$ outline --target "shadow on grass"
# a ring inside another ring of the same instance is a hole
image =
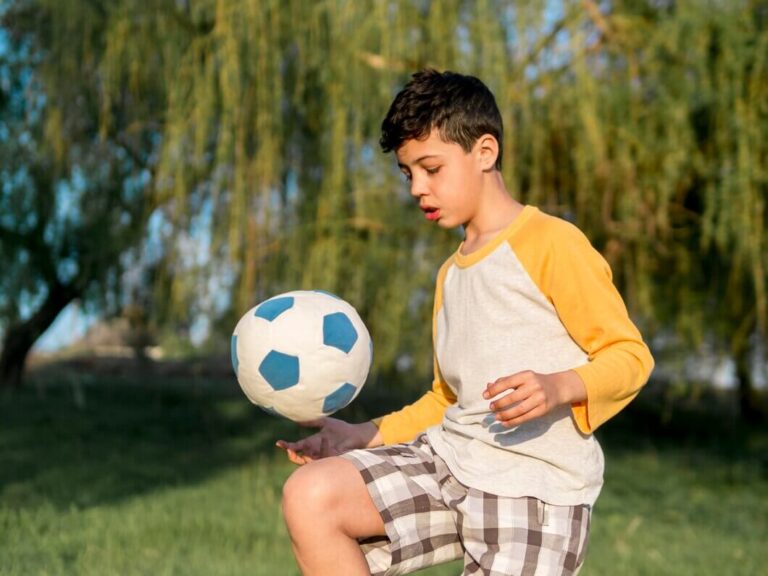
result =
[[[19,509],[52,504],[58,508],[99,506],[160,489],[198,483],[222,470],[254,460],[283,457],[273,445],[277,438],[293,439],[307,434],[294,424],[267,415],[250,404],[240,392],[234,380],[179,378],[170,381],[132,376],[130,380],[111,377],[64,377],[47,382],[35,382],[20,391],[0,396],[0,505]],[[677,408],[674,413],[662,410],[663,398],[650,393],[642,395],[628,409],[597,431],[609,459],[629,453],[658,452],[694,468],[722,469],[724,475],[745,473],[752,478],[768,479],[768,433],[765,426],[747,426],[725,407],[711,401]],[[403,402],[378,392],[382,387],[370,386],[343,416],[354,422],[402,406]]]
[[[263,413],[248,402],[234,384],[199,381],[180,382],[172,385],[152,381],[122,382],[99,379],[91,382],[75,381],[45,385],[38,383],[0,398],[0,504],[16,508],[50,505],[60,508],[98,506],[162,488],[196,483],[223,469],[252,460],[276,455],[275,440],[279,437],[289,437],[298,433],[296,426]]]
[[[768,422],[746,422],[741,419],[736,408],[736,400],[732,392],[713,390],[708,391],[695,398],[678,398],[671,402],[661,383],[653,382],[625,410],[598,430],[596,434],[609,457],[620,457],[627,454],[654,453],[672,460],[680,466],[711,472],[710,476],[727,481],[729,476],[745,476],[768,482]]]

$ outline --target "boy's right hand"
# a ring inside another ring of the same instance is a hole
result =
[[[286,450],[289,459],[296,464],[302,465],[317,459],[338,455],[353,449],[378,446],[383,444],[377,427],[371,422],[356,424],[351,424],[335,418],[326,417],[317,420],[301,423],[302,426],[319,428],[319,431],[308,437],[296,442],[277,441],[276,446]]]

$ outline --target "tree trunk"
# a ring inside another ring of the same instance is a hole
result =
[[[742,346],[735,356],[737,379],[738,377],[738,399],[740,414],[743,419],[749,422],[757,422],[766,416],[766,409],[761,403],[759,393],[754,389],[750,359],[750,350],[749,346]]]
[[[8,326],[3,342],[2,351],[0,355],[0,388],[17,387],[21,386],[26,359],[34,343],[47,329],[66,306],[80,295],[79,290],[70,285],[65,285],[57,282],[50,286],[48,296],[35,314],[25,321]]]

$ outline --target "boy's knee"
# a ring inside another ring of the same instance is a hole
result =
[[[284,484],[282,508],[286,525],[294,543],[317,539],[318,525],[327,533],[344,535],[351,538],[358,538],[384,534],[384,525],[380,514],[372,501],[362,477],[354,465],[344,458],[330,457],[304,465],[295,470]]]
[[[295,525],[303,519],[312,519],[317,514],[326,514],[332,510],[337,496],[338,483],[334,481],[332,472],[333,468],[327,462],[317,461],[302,466],[294,471],[284,484],[282,508],[285,519],[289,526]]]

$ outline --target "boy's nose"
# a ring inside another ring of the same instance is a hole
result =
[[[422,179],[414,177],[411,181],[410,194],[415,198],[419,198],[426,194],[426,187]]]

